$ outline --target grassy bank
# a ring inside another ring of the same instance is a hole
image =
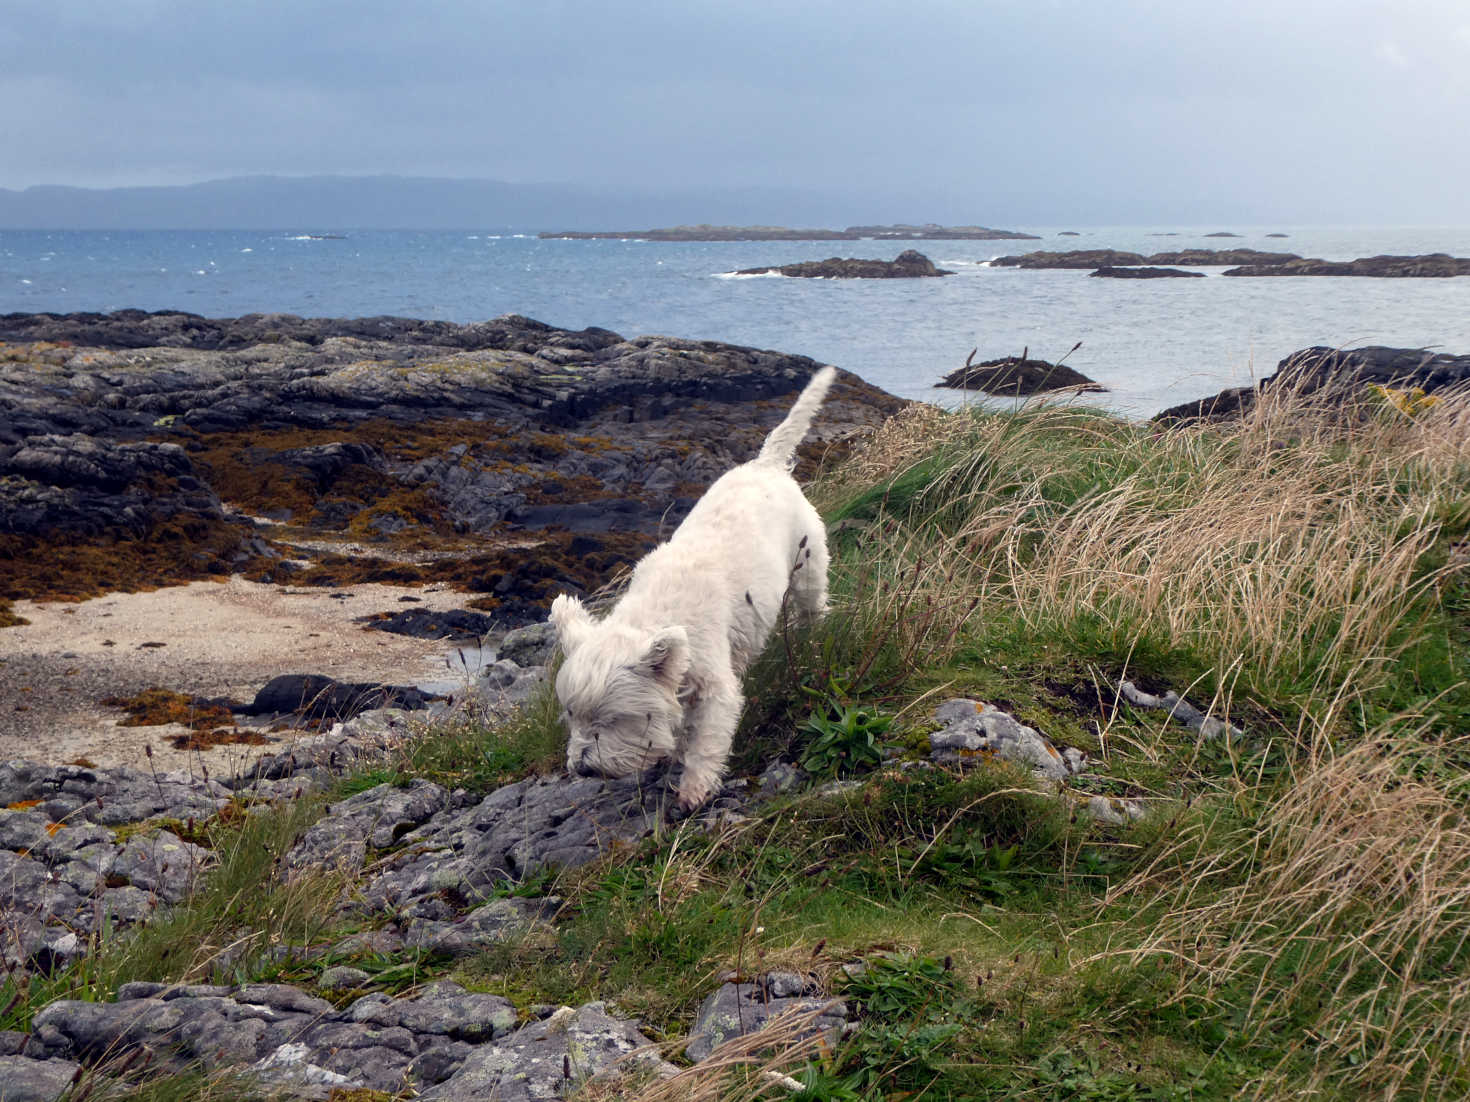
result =
[[[751,673],[736,766],[755,771],[778,755],[863,784],[829,796],[800,793],[719,832],[680,827],[640,848],[535,885],[566,898],[555,930],[457,964],[420,959],[372,961],[390,990],[439,974],[530,1004],[607,998],[673,1043],[725,971],[811,970],[859,1009],[863,1027],[834,1050],[799,1044],[731,1057],[645,1092],[645,1098],[963,1098],[1464,1097],[1470,1089],[1470,833],[1466,826],[1470,637],[1470,403],[1370,401],[1353,411],[1282,397],[1229,426],[1162,430],[1063,407],[996,415],[913,408],[811,489],[832,524],[834,612],[814,631],[782,631]],[[105,998],[121,978],[269,978],[309,983],[320,968],[267,950],[344,933],[322,928],[324,882],[273,888],[277,857],[314,812],[309,806],[215,829],[225,864],[191,909],[136,938],[102,946],[88,966],[11,1000],[16,1023],[50,994]],[[962,694],[991,702],[1097,763],[1080,788],[1143,801],[1149,814],[1134,826],[1101,824],[1002,763],[958,775],[880,760],[878,742],[920,757],[939,701]],[[554,709],[543,699],[510,729],[465,725],[429,733],[405,760],[346,787],[417,775],[477,791],[557,760]],[[1246,731],[1242,740],[1207,740],[1119,698],[1123,678],[1152,691],[1172,688]],[[763,1073],[774,1069],[805,1085],[798,1095]]]

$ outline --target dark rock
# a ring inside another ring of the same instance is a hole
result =
[[[1301,259],[1294,254],[1266,252],[1250,249],[1215,250],[1197,249],[1166,251],[1148,255],[1105,249],[1060,252],[1040,251],[1021,255],[1000,257],[991,261],[991,265],[1029,269],[1066,269],[1153,266],[1173,266],[1278,265]]]
[[[964,366],[945,377],[936,386],[980,391],[1000,396],[1023,396],[1069,388],[1078,388],[1089,391],[1102,391],[1106,389],[1075,370],[1064,365],[1029,358],[1024,354],[1020,357],[1005,357],[973,364],[973,350]]]
[[[1146,260],[1142,254],[1107,249],[1063,252],[1041,251],[1021,255],[1001,256],[990,261],[992,266],[1031,269],[1093,269],[1104,267],[1145,264]]]
[[[407,609],[390,615],[362,617],[357,621],[365,623],[370,629],[422,639],[461,641],[477,641],[491,633],[495,627],[495,620],[487,614],[460,609],[447,610],[436,612],[426,609]]]
[[[237,706],[235,710],[241,714],[255,716],[281,714],[294,715],[306,720],[337,720],[349,718],[367,710],[387,707],[417,709],[425,708],[433,697],[413,687],[341,682],[322,675],[289,674],[273,678],[260,690],[249,705]]]
[[[1147,279],[1177,277],[1203,277],[1204,273],[1185,271],[1171,268],[1149,267],[1102,267],[1089,274],[1094,277],[1129,279]]]
[[[1242,236],[1241,234],[1225,231],[1219,231],[1203,235],[1208,238],[1237,238]]]
[[[915,250],[905,250],[892,261],[832,257],[825,260],[803,262],[776,267],[744,269],[735,273],[742,275],[760,275],[774,272],[785,276],[805,278],[909,278],[938,277],[955,273],[937,268],[927,257]]]
[[[1444,253],[1407,256],[1383,255],[1340,262],[1309,258],[1298,258],[1285,263],[1266,265],[1248,264],[1225,271],[1225,276],[1339,276],[1401,278],[1444,278],[1470,275],[1470,258],[1454,257]]]
[[[1236,417],[1253,408],[1259,394],[1271,388],[1289,387],[1308,395],[1324,391],[1334,397],[1349,400],[1359,397],[1372,385],[1407,389],[1417,387],[1427,393],[1470,385],[1470,354],[1455,355],[1418,349],[1401,349],[1378,346],[1341,350],[1319,346],[1297,351],[1280,361],[1275,372],[1253,387],[1227,389],[1210,398],[1184,403],[1161,412],[1152,419],[1165,424]]]

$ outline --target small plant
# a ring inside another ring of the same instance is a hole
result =
[[[801,766],[815,776],[846,776],[875,766],[882,762],[882,751],[877,739],[891,726],[894,718],[863,706],[849,704],[839,708],[835,717],[818,713],[808,718],[807,729],[814,735],[801,758]]]

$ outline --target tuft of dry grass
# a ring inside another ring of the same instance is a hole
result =
[[[814,1025],[821,1011],[789,1011],[772,1019],[764,1028],[752,1034],[734,1037],[720,1045],[703,1061],[667,1077],[650,1081],[629,1094],[624,1084],[613,1094],[606,1093],[609,1087],[595,1083],[577,1094],[578,1102],[599,1102],[603,1099],[625,1099],[629,1102],[731,1102],[749,1100],[788,1098],[802,1088],[792,1075],[831,1054],[829,1039]]]
[[[1110,955],[1171,962],[1173,1001],[1194,997],[1234,1010],[1250,1038],[1280,1049],[1280,1075],[1288,1063],[1310,1065],[1312,1087],[1356,1096],[1462,1098],[1470,1088],[1470,823],[1463,803],[1438,784],[1443,749],[1429,749],[1412,736],[1388,731],[1337,754],[1323,747],[1274,798],[1256,823],[1236,834],[1234,849],[1225,849],[1200,825],[1184,832],[1148,866],[1110,892],[1110,903],[1149,896],[1163,880],[1172,884],[1162,914],[1149,914],[1143,941]],[[1262,1098],[1282,1084],[1263,1084]]]
[[[929,625],[925,638],[942,641],[970,615],[956,592],[1014,615],[1040,636],[1085,631],[1124,651],[1140,637],[1212,658],[1214,685],[1285,686],[1312,703],[1304,734],[1332,729],[1352,702],[1383,683],[1410,642],[1415,610],[1453,567],[1426,567],[1446,520],[1463,524],[1470,471],[1470,398],[1459,392],[1409,414],[1385,401],[1328,405],[1325,396],[1280,388],[1232,424],[1164,429],[1126,423],[1074,408],[1048,405],[1003,417],[923,410],[894,419],[853,462],[863,478],[886,478],[888,494],[867,506],[883,534],[862,547],[867,571],[905,578],[906,600],[948,609],[947,621]],[[892,599],[869,586],[857,592],[868,605]],[[888,610],[873,608],[874,620],[890,619]]]

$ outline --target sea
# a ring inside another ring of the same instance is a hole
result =
[[[1301,347],[1383,345],[1470,354],[1470,278],[1406,279],[1331,277],[1223,278],[1211,267],[1204,279],[1119,280],[1091,278],[1087,270],[1028,271],[990,265],[997,256],[1038,250],[1113,248],[1147,253],[1188,248],[1254,248],[1338,260],[1382,254],[1448,253],[1470,257],[1470,227],[1152,227],[1028,229],[1038,241],[653,242],[637,239],[563,240],[504,230],[418,231],[0,231],[0,313],[178,309],[211,317],[276,311],[307,316],[395,315],[470,323],[513,312],[573,330],[596,325],[626,335],[655,334],[728,342],[797,353],[847,369],[896,395],[951,406],[984,398],[934,387],[974,351],[977,361],[1020,353],[1066,363],[1107,388],[1106,393],[1075,398],[1135,418],[1268,375],[1282,358]],[[734,275],[740,269],[840,256],[891,259],[912,246],[955,275],[940,279],[830,280]]]

